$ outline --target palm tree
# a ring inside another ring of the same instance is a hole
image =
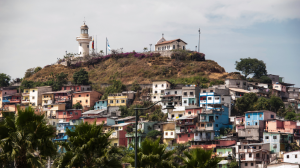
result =
[[[147,47],[144,47],[143,51],[144,50],[145,53],[148,49]]]
[[[187,157],[181,157],[186,168],[206,168],[217,167],[217,164],[221,161],[220,158],[214,157],[212,157],[213,151],[211,150],[207,150],[207,151],[201,148],[195,148],[197,149],[193,149],[189,152],[184,152],[184,155]]]
[[[17,168],[40,167],[45,163],[48,157],[53,157],[56,153],[56,149],[51,139],[55,134],[55,129],[51,126],[46,124],[46,119],[45,121],[44,115],[36,115],[31,107],[29,107],[22,111],[18,106],[18,114],[9,113],[9,115],[6,115],[4,120],[0,124],[0,163],[0,167],[3,166],[5,167],[14,162]]]
[[[137,167],[150,168],[157,168],[161,167],[166,168],[171,168],[175,167],[172,162],[172,156],[175,151],[166,151],[166,149],[167,145],[163,144],[159,144],[160,140],[160,139],[153,141],[150,139],[146,138],[142,143],[141,141],[141,145],[142,146],[137,149]],[[135,153],[130,153],[127,162],[134,166],[135,157]]]
[[[66,150],[66,153],[62,154],[62,156],[56,159],[54,164],[59,168],[70,167],[82,167],[80,166],[88,167],[115,168],[122,167],[121,162],[115,157],[117,150],[116,152],[115,148],[110,147],[110,141],[108,139],[112,132],[104,133],[102,129],[103,125],[97,126],[95,121],[95,124],[82,123],[76,126],[74,131],[66,130],[66,135],[68,135],[68,142],[63,142],[59,144]]]

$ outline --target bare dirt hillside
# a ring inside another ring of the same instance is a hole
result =
[[[140,59],[133,57],[129,57],[117,59],[111,58],[99,63],[92,66],[83,66],[79,68],[72,68],[61,65],[56,65],[48,66],[44,68],[30,77],[25,80],[39,81],[44,82],[51,78],[51,76],[62,72],[67,73],[70,81],[72,81],[73,72],[74,73],[82,68],[89,72],[89,79],[93,84],[108,83],[113,79],[117,79],[121,80],[125,84],[131,84],[135,81],[141,84],[148,84],[155,80],[168,80],[182,78],[189,78],[195,76],[200,76],[208,78],[210,81],[219,80],[225,80],[225,78],[239,79],[242,76],[238,73],[227,73],[224,68],[220,66],[217,62],[211,60],[201,61],[179,61],[172,59],[164,57],[148,58]]]

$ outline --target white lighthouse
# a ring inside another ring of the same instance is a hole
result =
[[[86,26],[84,21],[84,25],[83,25],[80,27],[81,33],[79,37],[76,37],[76,39],[79,43],[79,54],[78,52],[79,56],[81,56],[88,55],[89,53],[89,44],[91,40],[92,42],[92,38],[91,36],[89,37],[88,33],[88,29],[89,29],[87,25]]]

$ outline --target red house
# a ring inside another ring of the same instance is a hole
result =
[[[111,145],[118,146],[127,146],[127,139],[125,135],[126,135],[126,129],[129,125],[133,125],[130,123],[122,123],[120,124],[113,125],[112,124],[111,129],[114,130],[109,138],[111,142]]]
[[[197,116],[184,116],[177,119],[176,120],[176,124],[175,131],[177,135],[176,143],[185,143],[194,139],[194,134],[193,130],[197,129],[196,128]]]
[[[64,85],[61,90],[71,90],[75,92],[87,91],[91,91],[92,90],[91,86],[87,85],[72,85],[72,84],[70,85],[66,84],[68,85]]]
[[[56,118],[59,119],[65,119],[66,122],[69,122],[71,120],[76,120],[80,119],[82,112],[82,110],[80,109],[69,109],[65,110],[57,110],[56,113]]]

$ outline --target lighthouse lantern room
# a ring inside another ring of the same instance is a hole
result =
[[[84,21],[84,25],[83,25],[80,27],[81,33],[79,37],[76,37],[77,42],[78,40],[79,46],[79,53],[78,51],[79,56],[81,56],[88,55],[89,53],[89,44],[91,40],[92,42],[92,38],[91,36],[89,37],[88,33],[88,29],[89,29],[87,25],[86,25]]]

